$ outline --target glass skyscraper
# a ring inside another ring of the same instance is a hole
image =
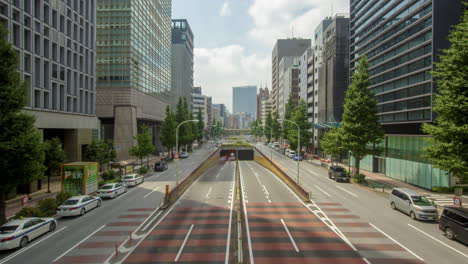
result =
[[[424,158],[423,151],[425,143],[421,129],[421,124],[433,121],[432,100],[433,94],[438,91],[430,73],[434,68],[434,62],[438,60],[440,49],[448,48],[447,37],[451,26],[458,23],[462,11],[461,0],[391,0],[385,1],[363,0],[351,0],[350,34],[350,64],[351,74],[356,69],[357,63],[361,55],[366,55],[369,61],[370,89],[374,92],[378,105],[378,115],[386,134],[385,139],[381,147],[385,150],[378,156],[368,156],[364,161],[364,167],[369,170],[383,173],[390,177],[398,179],[427,188],[450,185],[450,180],[447,174],[436,169]]]
[[[171,96],[171,0],[98,0],[97,7],[97,100],[96,112],[102,123],[102,134],[105,139],[113,139],[119,152],[117,158],[128,158],[128,148],[134,145],[133,138],[142,124],[149,126],[153,135],[153,142],[160,151],[158,136],[160,123],[164,118],[164,110]]]

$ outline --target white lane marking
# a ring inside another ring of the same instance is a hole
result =
[[[314,186],[329,197],[331,197],[331,195],[319,187],[320,186],[315,185]]]
[[[141,231],[142,231],[144,232],[153,221],[149,221],[143,226]],[[154,218],[157,219],[157,218],[162,212],[163,211],[159,211]],[[150,219],[148,218],[152,216],[151,215],[147,218],[148,219]],[[138,230],[137,228],[136,230]]]
[[[157,174],[156,174],[150,177],[151,178],[155,176],[156,176],[155,179],[156,179],[165,174],[166,172],[167,174],[167,170],[161,173]]]
[[[248,201],[247,201],[243,198],[243,206],[245,218],[245,222],[247,234],[248,246],[249,252],[250,264],[254,264],[254,260],[252,247],[251,243],[252,244],[250,236],[250,230],[248,221],[248,217],[246,207],[246,203],[248,203]],[[240,184],[244,186],[243,180],[242,167],[243,166],[239,166],[240,172]],[[241,193],[244,198],[245,195],[245,191],[243,188]]]
[[[273,202],[269,199],[268,202],[271,203]]]
[[[57,258],[52,261],[55,262],[70,252],[74,249],[79,245],[85,241],[93,235],[99,231],[107,225],[103,225],[96,230],[90,234],[82,240],[74,245],[73,247],[66,251],[58,257]]]
[[[463,195],[462,197],[467,198],[468,198],[468,196]]]
[[[37,245],[42,242],[58,233],[67,228],[67,226],[64,227],[45,237],[35,243],[28,246],[3,259],[0,260],[0,264],[1,264],[5,263],[19,255],[25,251]]]
[[[460,251],[445,243],[434,237],[419,229],[415,227],[410,224],[408,224],[409,226],[418,231],[429,237],[445,246],[451,249],[467,258],[468,258],[468,255]]]
[[[229,264],[229,257],[230,249],[229,251],[230,246],[231,234],[232,218],[233,210],[233,202],[231,202],[230,215],[229,220],[228,231],[228,235],[226,249],[225,260],[225,264]],[[231,200],[229,201],[233,201],[234,197],[234,192],[232,192]],[[235,185],[235,180],[234,183],[231,185]]]
[[[212,186],[210,186],[209,190],[205,198],[207,198],[208,199],[210,192],[211,194]]]
[[[178,262],[178,261],[183,250],[192,230],[194,226],[194,224],[192,224],[182,244],[174,260],[174,262]]]
[[[158,190],[160,187],[158,187],[154,189],[149,193],[144,196],[144,198],[146,198],[154,192]]]
[[[336,186],[336,187],[344,191],[357,198],[358,198],[358,195],[355,194],[337,185]]]
[[[380,229],[371,223],[369,223],[371,226],[375,228],[375,229],[383,234],[388,238],[398,245],[406,250],[414,256],[420,260],[424,262],[424,259],[419,256],[406,247],[396,240],[385,233]]]
[[[297,253],[298,251],[299,253],[299,250],[289,230],[283,219],[281,219],[281,221],[291,241],[291,242],[293,245]]]

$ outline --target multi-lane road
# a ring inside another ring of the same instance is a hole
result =
[[[369,258],[385,258],[396,254],[398,258],[402,256],[399,251],[404,251],[407,258],[427,263],[463,263],[468,262],[468,247],[460,242],[448,240],[438,228],[438,224],[434,222],[413,221],[407,215],[391,209],[388,200],[388,194],[375,192],[355,184],[341,183],[328,179],[328,173],[326,169],[306,162],[300,162],[300,182],[305,189],[312,192],[312,200],[317,206],[314,210],[321,209],[338,227],[352,244],[365,244],[360,252],[362,256]],[[273,159],[275,163],[294,179],[296,180],[297,162],[273,150]],[[359,223],[361,235],[356,233],[350,224],[343,224],[347,221]],[[271,153],[269,147],[257,145],[258,149],[263,151],[269,158]],[[382,245],[369,245],[375,242]],[[386,244],[396,244],[397,246]]]
[[[115,251],[115,247],[121,243],[157,209],[163,198],[166,183],[171,186],[175,185],[176,167],[173,161],[166,171],[151,174],[145,178],[145,182],[135,187],[129,188],[127,193],[115,199],[104,200],[101,207],[89,212],[85,216],[59,219],[57,230],[33,241],[23,249],[0,252],[0,264],[13,263],[17,264],[30,263],[102,263]],[[186,177],[215,150],[214,146],[210,145],[195,152],[187,159],[180,160],[180,177]]]

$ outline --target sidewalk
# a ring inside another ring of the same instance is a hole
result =
[[[29,195],[32,199],[28,200],[28,206],[31,207],[36,205],[40,200],[48,198],[53,198],[61,191],[61,187],[60,178],[54,178],[56,179],[51,179],[50,183],[50,187],[51,193],[47,193],[47,179],[46,179],[42,189]],[[6,201],[6,214],[7,218],[14,216],[18,212],[24,207],[22,204],[22,198],[27,195],[23,194],[19,194],[14,198]]]
[[[388,177],[383,174],[379,173],[375,173],[360,169],[360,173],[366,176],[366,179],[377,182],[382,183],[393,188],[404,188],[412,190],[417,192],[425,196],[429,199],[434,201],[435,204],[442,207],[449,206],[453,206],[453,201],[454,195],[452,194],[435,193],[425,189]],[[319,160],[314,159],[306,161],[316,166],[322,166]],[[339,165],[345,168],[348,168],[348,165],[339,163]],[[462,207],[468,208],[468,203],[464,203]],[[391,193],[391,189],[385,189],[386,193]]]

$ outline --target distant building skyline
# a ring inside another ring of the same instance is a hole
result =
[[[252,86],[243,86],[233,87],[233,95],[232,99],[233,105],[233,114],[242,113],[249,113],[253,117],[255,117],[257,108],[256,104],[257,102],[257,86],[250,85]]]

